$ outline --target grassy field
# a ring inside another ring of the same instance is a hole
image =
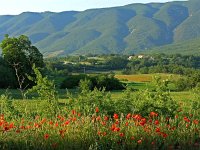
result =
[[[156,73],[158,74],[142,74],[126,75],[115,75],[115,77],[119,79],[119,80],[133,82],[151,82],[155,76],[160,76],[162,80],[163,79],[168,79],[173,78],[171,79],[176,79],[180,78],[180,75],[168,74],[160,73]]]
[[[124,91],[99,92],[87,91],[83,96],[78,89],[62,90],[58,90],[58,94],[59,98],[55,105],[44,99],[38,100],[34,94],[35,98],[22,100],[18,90],[0,90],[0,94],[10,95],[11,99],[5,99],[1,96],[0,105],[0,131],[2,131],[0,138],[0,149],[5,150],[10,150],[15,149],[19,150],[36,149],[61,149],[72,149],[77,150],[100,149],[104,150],[111,149],[121,150],[130,149],[136,149],[140,150],[147,149],[168,149],[172,150],[187,149],[192,149],[196,150],[200,149],[200,126],[199,119],[200,109],[193,109],[192,104],[194,97],[191,91],[177,92],[170,92],[170,96],[177,102],[176,106],[178,106],[174,115],[164,114],[167,107],[174,109],[165,103],[169,104],[169,102],[155,99],[151,100],[152,103],[140,111],[140,113],[134,111],[139,108],[140,103],[146,105],[148,99],[144,99],[141,92],[146,90],[155,88],[152,81],[152,75],[132,75],[128,76],[119,76],[126,79],[129,86],[133,87],[133,91],[129,93],[131,97],[128,102]],[[164,111],[159,113],[159,107],[153,107],[153,110],[147,110],[153,104],[158,104]],[[165,79],[172,75],[163,75],[162,78]],[[157,94],[151,91],[147,94]],[[112,95],[107,99],[106,95],[108,94]],[[138,101],[136,99],[140,97],[143,98]],[[139,97],[133,98],[139,93]],[[172,99],[168,97],[167,101]],[[129,109],[129,106],[135,109]],[[71,93],[73,96],[69,97]]]

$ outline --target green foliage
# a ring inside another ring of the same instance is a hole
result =
[[[198,70],[194,70],[200,68],[199,63],[200,65],[200,58],[199,56],[187,55],[173,54],[169,55],[163,54],[152,54],[150,55],[146,54],[148,55],[143,55],[143,58],[138,58],[138,56],[133,56],[131,60],[129,61],[127,65],[126,70],[124,73],[128,72],[129,73],[153,73],[170,73],[184,75],[190,76],[192,74],[196,74],[196,71],[198,74]]]
[[[3,57],[5,61],[6,61],[11,65],[15,64],[20,63],[22,70],[28,72],[33,64],[33,63],[38,67],[42,67],[43,65],[43,57],[42,55],[36,47],[31,45],[31,41],[29,40],[27,36],[22,35],[17,38],[15,37],[9,37],[7,34],[1,44],[2,52]]]
[[[33,77],[29,76],[29,79],[35,82],[36,85],[32,87],[32,88],[27,91],[27,95],[29,93],[37,92],[37,93],[39,96],[41,100],[48,100],[46,101],[51,102],[56,101],[57,97],[56,94],[57,94],[54,83],[52,83],[54,82],[47,79],[49,78],[45,77],[42,77],[42,75],[38,68],[37,69],[35,65],[33,65],[33,69],[36,76],[35,80]]]
[[[26,74],[31,75],[32,73],[32,65],[34,64],[38,67],[43,67],[43,56],[35,46],[32,46],[31,42],[27,36],[22,35],[18,37],[10,37],[7,35],[5,35],[5,37],[0,46],[2,50],[2,55],[4,60],[8,63],[15,73],[16,79],[18,83],[18,85],[23,97],[23,91],[30,85],[31,85],[30,81],[27,79]]]
[[[80,87],[82,87],[82,91],[81,92],[78,96],[79,97],[73,98],[70,102],[70,106],[75,109],[81,112],[81,113],[88,114],[94,113],[97,106],[102,112],[104,112],[109,114],[112,112],[114,112],[113,105],[112,106],[112,101],[110,98],[110,94],[106,94],[104,89],[101,91],[95,88],[93,91],[87,90],[90,88],[85,86],[87,83],[88,85],[88,80],[84,80],[86,81],[82,81]],[[86,89],[83,89],[84,88]]]
[[[62,81],[61,88],[74,88],[78,86],[80,81],[85,79],[90,80],[90,84],[89,89],[91,90],[95,88],[100,89],[106,88],[104,89],[107,91],[116,90],[120,90],[124,89],[124,86],[118,79],[114,78],[114,75],[101,74],[101,75],[90,76],[84,75],[72,75],[68,76],[63,82]]]
[[[191,89],[193,90],[191,91],[195,98],[192,102],[192,107],[191,105],[192,110],[195,110],[198,115],[200,112],[200,83],[198,83],[195,88]]]
[[[9,98],[8,93],[5,94],[0,96],[0,106],[1,104],[0,109],[0,113],[5,115],[7,117],[11,118],[15,115],[18,116],[19,114],[19,113],[14,107],[11,99]]]
[[[13,71],[7,63],[1,58],[0,59],[0,88],[16,88],[17,86],[15,75]]]
[[[70,89],[73,88],[77,87],[79,84],[80,80],[85,79],[87,76],[83,74],[79,74],[81,75],[70,75],[66,76],[64,81],[61,83],[60,87],[61,89],[68,88]]]
[[[195,72],[191,72],[186,75],[186,77],[183,77],[179,79],[176,81],[175,80],[176,89],[179,91],[188,90],[193,88],[198,87],[198,85],[200,82],[200,72],[198,71],[193,71]]]
[[[168,80],[161,80],[161,78],[160,77],[156,77],[155,80],[156,88],[155,92],[151,92],[147,90],[143,91],[141,91],[135,96],[133,104],[134,104],[134,112],[137,113],[145,115],[145,116],[149,114],[149,112],[154,111],[165,116],[174,116],[174,115],[177,111],[178,105],[176,101],[172,99],[168,90]]]

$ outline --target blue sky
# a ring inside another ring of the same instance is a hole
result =
[[[92,8],[100,8],[118,6],[122,6],[127,4],[136,3],[144,3],[157,2],[161,2],[174,1],[172,0],[2,0],[0,4],[0,15],[11,14],[18,14],[22,12],[28,11],[37,12],[50,11],[57,12],[71,10],[76,10],[80,11]],[[178,1],[182,1],[180,0],[175,0]]]

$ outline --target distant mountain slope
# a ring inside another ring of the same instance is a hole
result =
[[[74,11],[67,11],[58,13],[48,12],[39,13],[25,12],[19,15],[13,16],[10,15],[0,16],[0,42],[3,38],[3,34],[8,34],[11,36],[17,36],[21,34],[24,34],[30,37],[31,41],[46,55],[50,54],[57,55],[73,54],[104,53],[122,53],[126,54],[137,53],[142,51],[146,51],[152,48],[189,40],[200,38],[200,0],[189,0],[189,1],[160,3],[138,4],[132,4],[119,7],[96,9],[92,9],[80,12]],[[188,49],[184,53],[192,50]],[[177,50],[180,54],[182,52]]]
[[[200,38],[195,39],[182,42],[174,43],[176,44],[171,44],[163,46],[153,48],[147,51],[144,52],[148,53],[160,53],[171,54],[175,54],[180,53],[178,54],[188,55],[192,54],[195,55],[199,55],[200,57]]]

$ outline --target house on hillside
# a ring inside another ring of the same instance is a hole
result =
[[[140,59],[146,58],[145,57],[145,55],[141,55],[143,54],[136,56]]]

